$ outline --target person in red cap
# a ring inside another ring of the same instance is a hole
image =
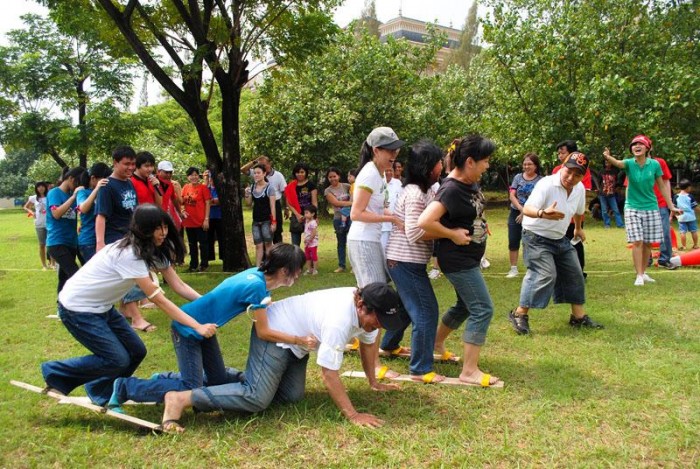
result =
[[[654,189],[658,189],[669,211],[680,213],[671,200],[670,185],[664,180],[662,165],[649,155],[652,145],[651,139],[644,135],[637,135],[631,142],[629,148],[634,157],[621,160],[614,159],[607,147],[604,152],[605,159],[617,168],[624,169],[627,175],[628,181],[624,214],[628,242],[633,244],[632,253],[634,266],[637,276],[633,285],[639,286],[656,281],[645,273],[651,251],[651,243],[663,241],[663,223]]]

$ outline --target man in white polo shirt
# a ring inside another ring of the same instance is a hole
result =
[[[545,308],[553,295],[555,303],[571,303],[571,314],[569,323],[572,327],[599,328],[604,326],[591,320],[584,310],[585,296],[584,276],[572,243],[585,242],[585,234],[581,225],[582,217],[585,210],[585,188],[581,182],[588,169],[589,159],[581,152],[572,152],[559,172],[541,179],[523,207],[523,256],[527,271],[521,287],[519,306],[509,313],[509,318],[517,334],[530,334],[528,313],[530,308]],[[573,239],[569,240],[565,235],[572,216],[575,226]]]
[[[343,415],[358,426],[379,427],[384,421],[371,414],[358,412],[354,407],[340,378],[340,369],[346,344],[355,337],[359,338],[362,365],[372,390],[381,391],[397,389],[398,385],[379,383],[375,375],[376,341],[378,328],[397,329],[404,327],[408,318],[398,307],[400,298],[393,288],[384,283],[371,283],[361,289],[353,287],[338,288],[316,291],[274,302],[265,310],[271,337],[259,336],[254,323],[252,330],[246,369],[244,374],[230,368],[228,374],[236,380],[227,384],[199,388],[191,391],[166,393],[163,427],[166,432],[180,432],[185,429],[177,422],[185,408],[193,407],[200,411],[221,411],[258,412],[264,410],[272,403],[294,403],[303,399],[309,350],[305,346],[275,342],[275,331],[294,336],[296,344],[299,337],[316,337],[318,344],[316,363],[321,367],[321,374],[328,393]]]

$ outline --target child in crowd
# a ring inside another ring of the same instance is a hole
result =
[[[314,275],[318,274],[317,266],[318,260],[318,254],[317,252],[319,239],[318,235],[317,208],[312,205],[304,207],[304,215],[305,221],[304,236],[305,254],[307,262],[307,269],[306,274],[310,275]]]
[[[693,249],[698,249],[697,220],[695,212],[698,205],[691,192],[692,190],[690,181],[687,179],[682,179],[679,183],[679,187],[680,191],[677,195],[676,206],[683,211],[678,217],[681,245],[682,250],[686,250],[686,234],[690,231],[693,242]]]
[[[350,215],[351,206],[350,206],[340,208],[341,220],[341,228],[345,228],[347,225],[347,220],[349,219]],[[353,169],[348,172],[347,178],[350,185],[349,194],[350,192],[350,201],[352,201],[352,197],[354,188],[354,184],[357,173],[357,169]]]

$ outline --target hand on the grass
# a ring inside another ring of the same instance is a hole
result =
[[[371,389],[375,391],[391,391],[400,389],[400,385],[395,383],[387,384],[378,382],[371,385]]]
[[[380,428],[385,422],[372,414],[363,413],[357,413],[348,419],[354,424],[361,427]]]
[[[216,324],[200,324],[196,329],[197,333],[206,338],[210,338],[216,334],[217,328]]]

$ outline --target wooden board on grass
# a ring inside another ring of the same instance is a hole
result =
[[[148,429],[152,431],[159,432],[163,431],[161,425],[131,416],[112,411],[100,406],[93,404],[82,399],[63,395],[51,391],[44,393],[42,388],[18,381],[10,380],[11,384],[26,390],[45,395],[54,399],[63,404],[70,404],[85,408],[116,419],[124,421],[142,428]]]
[[[481,385],[462,382],[457,378],[446,377],[444,381],[440,382],[430,383],[437,385],[453,385],[475,387],[482,387]],[[390,378],[386,377],[384,378],[392,381],[411,382],[421,384],[423,382],[414,380],[410,375],[400,375],[395,378]],[[349,371],[342,373],[341,377],[360,378],[366,378],[365,372],[360,371]],[[502,380],[488,387],[495,388],[503,388],[504,384]]]
[[[389,352],[379,349],[379,357],[394,358],[403,358],[410,359],[410,351],[397,354],[393,354]],[[434,354],[434,362],[457,363],[461,362],[461,357],[453,355],[448,359],[443,359],[441,354]],[[358,349],[353,348],[352,344],[347,344],[345,350],[347,352],[357,352]]]

